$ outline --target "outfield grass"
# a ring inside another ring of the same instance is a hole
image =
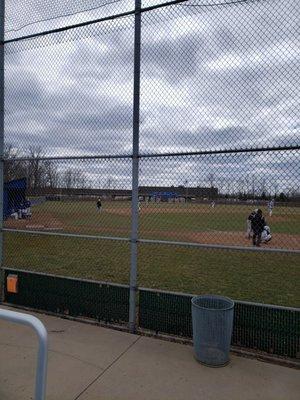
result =
[[[139,286],[192,293],[212,293],[226,295],[236,299],[283,305],[300,306],[300,255],[291,255],[276,253],[256,253],[218,250],[200,249],[162,245],[139,244]],[[69,276],[129,284],[130,246],[128,242],[105,241],[11,233],[5,233],[4,262],[6,267],[20,268]],[[218,205],[214,209],[202,204],[174,204],[159,203],[143,205],[140,214],[140,237],[167,240],[198,241],[211,244],[215,240],[222,244],[224,240],[229,239],[223,244],[251,244],[245,238],[245,221],[252,209],[252,206]],[[58,229],[62,232],[129,237],[130,233],[130,202],[103,202],[103,212],[97,213],[95,203],[87,201],[71,202],[46,202],[33,208],[33,218],[29,221],[7,221],[6,225],[17,228],[24,228],[32,226]],[[300,208],[282,207],[275,207],[274,215],[268,219],[274,237],[269,246],[285,247],[289,245],[300,249]]]
[[[172,240],[176,236],[178,240],[186,240],[186,234],[196,234],[200,232],[244,232],[247,217],[252,210],[253,206],[226,205],[218,205],[212,209],[207,204],[179,203],[152,203],[147,206],[143,202],[140,214],[140,235],[146,238],[168,239]],[[103,202],[103,213],[97,213],[94,202],[89,201],[71,202],[49,202],[33,207],[33,218],[32,223],[42,223],[57,224],[62,231],[109,235],[128,237],[130,233],[130,202]],[[275,207],[273,217],[268,217],[266,208],[263,209],[273,234],[300,235],[300,207]]]
[[[264,253],[258,254],[243,252],[216,250],[209,250],[161,245],[139,244],[139,285],[145,287],[156,288],[197,294],[202,293],[212,293],[226,295],[235,299],[253,301],[273,304],[299,307],[300,303],[299,279],[300,275],[300,255],[270,254]],[[14,268],[27,269],[41,272],[128,284],[129,280],[130,246],[128,242],[122,242],[54,237],[50,237],[28,234],[10,233],[6,232],[4,236],[4,266]]]

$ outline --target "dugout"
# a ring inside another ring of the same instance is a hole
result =
[[[19,210],[25,204],[26,200],[26,189],[27,187],[26,178],[21,178],[4,183],[3,194],[3,218],[6,219],[15,211]]]

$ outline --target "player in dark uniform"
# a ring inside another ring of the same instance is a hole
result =
[[[260,246],[262,233],[264,229],[264,228],[267,224],[262,214],[262,210],[260,209],[258,209],[256,213],[251,220],[251,227],[253,232],[253,236],[252,238],[254,247],[255,246]]]
[[[102,206],[101,200],[99,197],[96,204],[97,208],[97,209],[100,213]]]

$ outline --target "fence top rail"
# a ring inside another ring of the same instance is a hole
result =
[[[94,280],[90,279],[73,277],[67,276],[48,273],[33,271],[16,268],[8,267],[3,267],[3,270],[6,271],[36,275],[47,277],[57,278],[67,280],[82,282],[87,283],[91,283],[96,284],[100,286],[111,286],[129,289],[129,285],[110,282]]]
[[[39,235],[52,236],[56,236],[63,237],[87,239],[98,240],[107,240],[120,241],[129,242],[131,238],[125,237],[101,236],[99,235],[77,234],[70,233],[56,232],[50,232],[37,230],[15,229],[7,228],[3,228],[2,231],[7,232],[12,232],[26,234]],[[0,231],[1,233],[1,228]]]
[[[183,157],[207,155],[230,154],[239,153],[266,152],[289,151],[300,150],[300,145],[292,145],[290,146],[283,146],[248,148],[239,148],[241,149],[234,148],[215,150],[208,150],[188,152],[146,153],[140,153],[137,158],[156,158]],[[128,159],[132,159],[133,155],[131,154],[109,154],[105,155],[92,155],[70,156],[54,156],[32,157],[26,156],[22,157],[6,158],[0,159],[2,161],[7,163],[11,162],[32,161],[32,160],[39,161],[50,161],[79,160],[85,160]]]
[[[22,36],[11,39],[5,40],[0,44],[7,44],[35,38],[48,35],[62,32],[91,25],[98,23],[134,15],[137,13],[142,13],[154,10],[165,7],[187,2],[189,0],[174,0],[167,2],[154,5],[142,8],[135,10],[135,9],[121,13],[116,14],[80,23],[58,28]]]

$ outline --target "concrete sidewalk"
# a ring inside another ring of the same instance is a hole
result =
[[[49,352],[47,400],[108,400],[133,399],[156,400],[160,399],[185,400],[239,400],[295,400],[299,398],[300,388],[300,371],[253,360],[232,356],[231,362],[227,367],[215,369],[205,367],[194,361],[192,347],[149,338],[132,335],[108,329],[40,314],[35,314],[46,325],[49,335]],[[34,333],[28,328],[0,321],[0,400],[28,400],[33,398],[34,377],[37,343]]]

